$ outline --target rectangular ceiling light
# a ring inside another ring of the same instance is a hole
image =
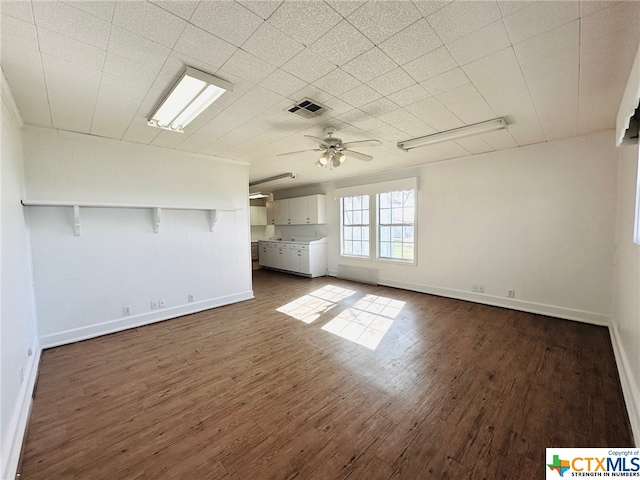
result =
[[[503,116],[495,119],[437,133],[404,141],[398,142],[397,146],[401,149],[407,151],[412,149],[437,143],[455,140],[466,137],[504,129],[507,127],[507,123]]]
[[[227,91],[233,91],[233,85],[226,81],[187,66],[181,78],[148,121],[148,125],[176,132],[183,133],[185,127],[199,115],[218,98]]]

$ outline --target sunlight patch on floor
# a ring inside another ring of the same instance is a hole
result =
[[[309,324],[331,309],[340,301],[356,293],[356,291],[332,285],[326,285],[320,289],[298,298],[276,309],[276,311],[285,314]]]
[[[328,323],[321,328],[374,351],[391,326],[394,320],[399,314],[406,302],[404,302],[385,297],[373,295],[366,295],[351,307],[346,309]]]

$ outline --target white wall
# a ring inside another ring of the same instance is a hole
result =
[[[159,232],[154,234],[152,209],[80,208],[81,236],[74,236],[72,207],[29,207],[29,225],[31,230],[36,297],[41,344],[51,346],[234,302],[252,298],[248,204],[248,177],[246,165],[198,155],[63,132],[27,127],[24,131],[26,197],[30,200],[87,202],[230,209],[235,211],[220,212],[213,233],[210,228],[208,211],[162,209]],[[152,311],[151,300],[166,300],[166,307]],[[124,306],[131,306],[133,315],[124,315]],[[196,301],[187,301],[191,293]]]
[[[636,446],[640,446],[640,246],[632,243],[634,225],[639,147],[636,145],[619,147],[618,200],[616,239],[616,253],[614,275],[613,317],[611,329],[613,343],[630,419],[634,430]]]
[[[14,478],[36,374],[39,355],[37,326],[33,298],[30,241],[24,210],[20,203],[24,185],[22,139],[19,125],[20,119],[17,110],[11,110],[12,98],[3,77],[1,118],[2,124],[1,175],[1,228],[0,232],[1,254],[1,282],[0,353],[1,358],[0,431],[0,478]],[[23,373],[23,382],[19,381],[21,368]]]
[[[327,224],[329,272],[335,274],[339,264],[379,267],[380,283],[393,286],[599,324],[608,325],[612,310],[611,306],[617,177],[613,131],[541,144],[427,165],[405,171],[405,176],[419,176],[418,266],[400,265],[382,261],[349,259],[339,257],[339,205],[333,194],[334,184],[323,184],[322,189],[327,195]],[[485,294],[472,293],[473,284],[484,284]],[[401,178],[403,171],[387,174],[388,179]],[[516,299],[506,298],[508,289],[515,289]],[[352,179],[350,184],[364,183],[363,179]],[[377,174],[371,181],[381,181],[383,176]],[[340,187],[350,186],[348,182],[343,182]],[[308,193],[298,189],[297,195]],[[309,192],[318,190],[314,185]]]

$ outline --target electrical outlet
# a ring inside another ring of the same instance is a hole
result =
[[[515,298],[515,290],[508,290],[508,298]]]
[[[154,310],[154,309],[158,309],[158,302],[157,300],[153,300],[152,302],[151,300],[151,309]]]
[[[475,292],[478,292],[478,285],[474,284],[473,286],[473,290],[471,291]]]
[[[21,384],[22,384],[24,380],[24,372],[23,367],[20,367],[19,372],[20,385]]]
[[[194,294],[189,294],[188,297],[188,302],[193,302],[195,301],[195,297]]]
[[[480,293],[484,293],[484,285],[478,285],[478,292]]]
[[[124,315],[130,315],[132,314],[132,310],[131,306],[125,306],[124,305],[123,310]]]
[[[158,302],[159,308],[165,308],[166,306],[166,300],[164,299],[159,299]]]

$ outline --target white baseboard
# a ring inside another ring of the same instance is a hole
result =
[[[114,320],[40,336],[40,346],[44,349],[88,339],[128,329],[142,326],[202,311],[255,298],[252,291],[253,290],[207,300],[159,310],[142,314],[123,317]]]
[[[608,327],[612,316],[595,312],[586,311],[509,298],[458,290],[447,288],[401,281],[385,278],[380,278],[377,283],[382,286],[386,286],[439,296],[467,301],[548,316]],[[328,275],[337,277],[337,270],[329,270]]]
[[[31,348],[34,353],[30,358],[26,366],[25,379],[21,387],[12,417],[9,424],[3,444],[7,446],[6,457],[1,459],[2,471],[0,473],[2,480],[12,480],[15,478],[28,420],[32,403],[33,393],[36,382],[41,351],[37,338]]]
[[[635,444],[635,447],[640,447],[640,390],[639,386],[636,382],[625,351],[620,340],[619,332],[611,325],[609,328],[614,353],[629,419]]]

